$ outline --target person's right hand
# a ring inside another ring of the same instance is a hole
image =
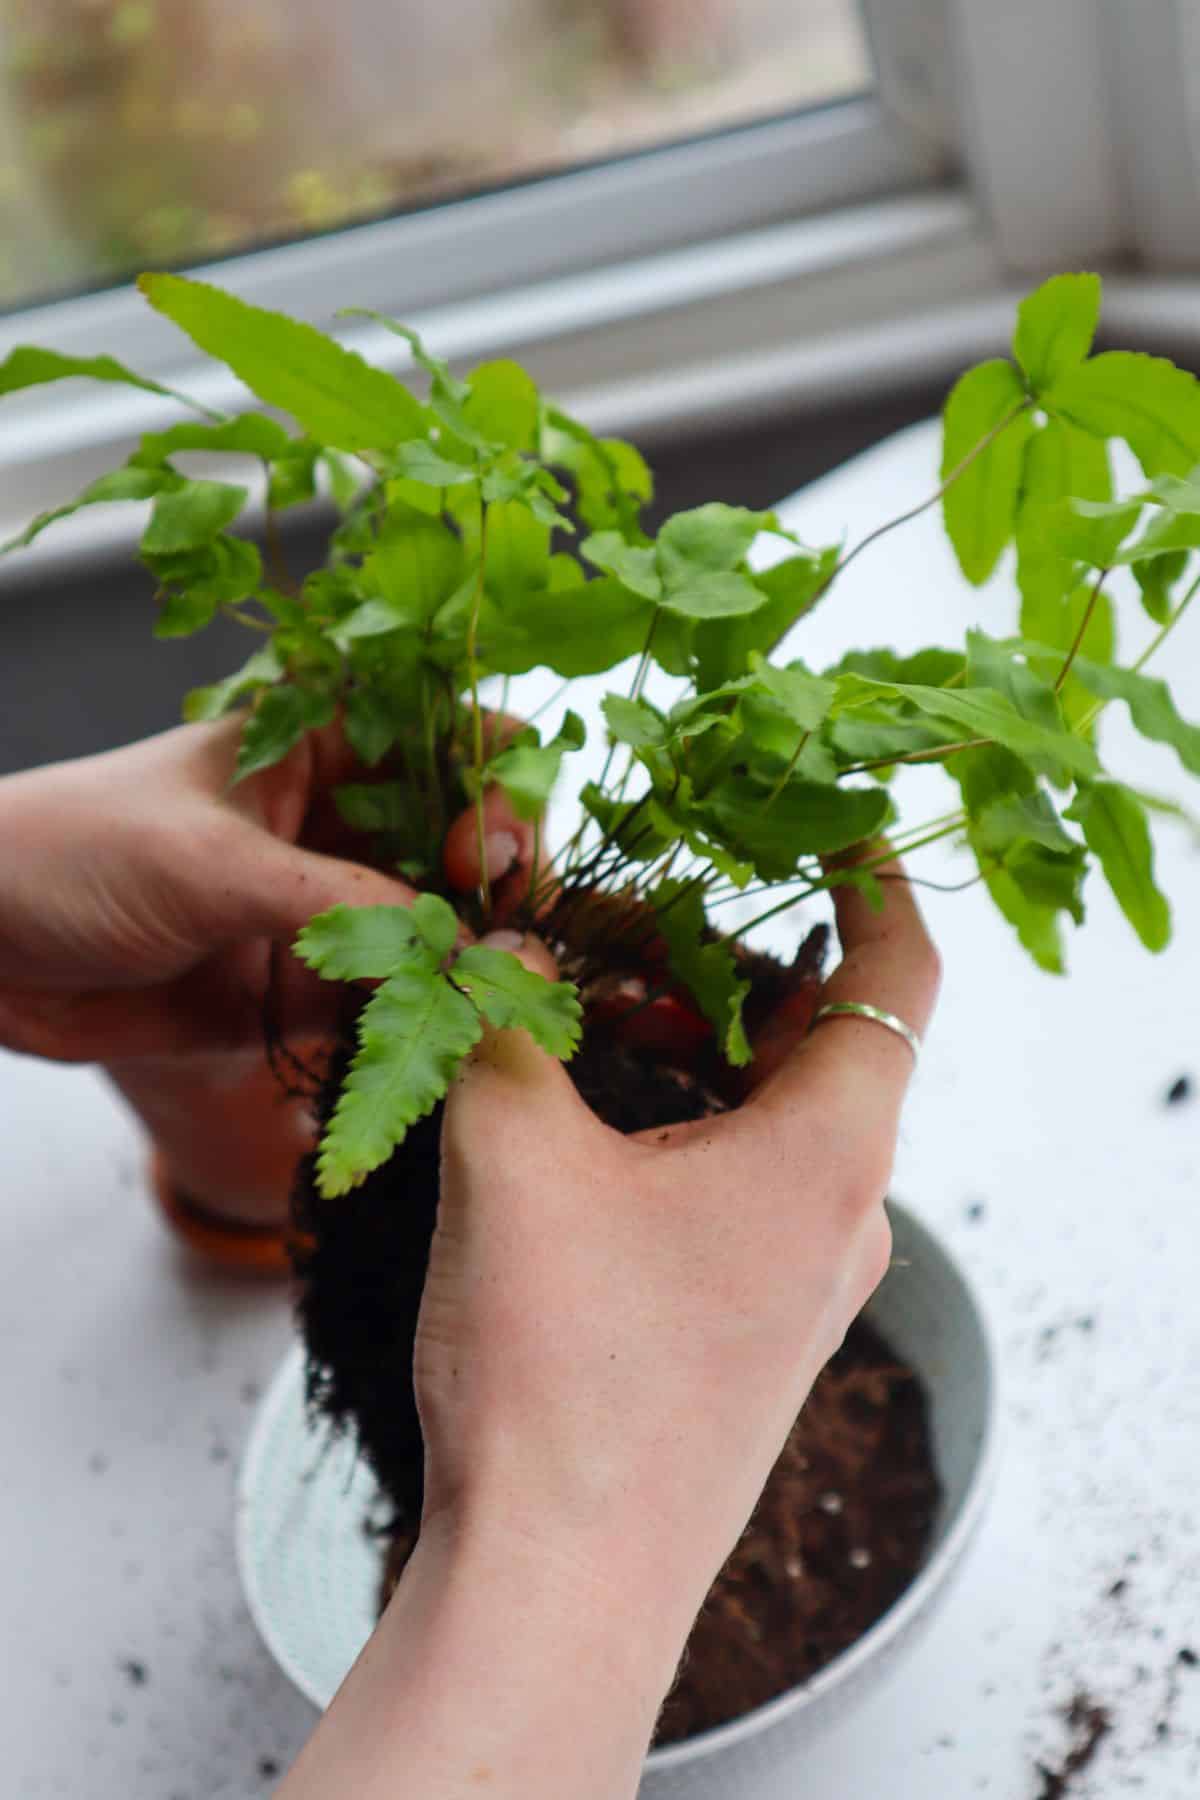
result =
[[[490,1033],[461,1075],[446,1104],[440,1213],[416,1344],[416,1381],[428,1456],[425,1528],[486,1517],[492,1535],[533,1530],[592,1584],[633,1592],[682,1633],[743,1528],[810,1387],[886,1269],[891,1241],[883,1205],[912,1057],[903,1040],[874,1023],[840,1016],[809,1032],[811,991],[767,1024],[756,1065],[760,1080],[736,1112],[627,1139],[601,1123],[580,1099],[565,1070],[520,1032]],[[924,1032],[935,1002],[939,964],[907,884],[893,877],[879,915],[850,887],[838,890],[837,919],[845,957],[820,997],[874,1003]],[[548,952],[530,940],[520,952],[529,966],[553,973]]]
[[[632,1800],[655,1720],[702,1599],[745,1524],[812,1382],[884,1272],[891,1248],[883,1202],[912,1058],[904,1041],[873,1023],[839,1016],[808,1035],[813,999],[809,990],[785,1001],[758,1039],[758,1085],[737,1112],[627,1140],[601,1123],[579,1098],[566,1072],[518,1032],[488,1034],[452,1090],[445,1110],[440,1208],[417,1336],[415,1375],[426,1445],[425,1511],[419,1541],[377,1629],[283,1788],[288,1800],[319,1800],[351,1789],[359,1800],[386,1800],[400,1791],[429,1800]],[[881,915],[844,889],[836,907],[845,956],[823,997],[876,1004],[923,1032],[935,1002],[939,967],[908,888],[892,879]],[[528,966],[553,974],[547,951],[530,941],[520,951]]]

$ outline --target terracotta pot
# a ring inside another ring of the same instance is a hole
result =
[[[274,1276],[290,1272],[288,1202],[297,1164],[313,1147],[316,1123],[307,1100],[289,1092],[261,1048],[218,1055],[206,1053],[168,1063],[147,1060],[110,1067],[106,1072],[138,1116],[153,1141],[149,1174],[152,1191],[170,1227],[191,1249],[228,1270]],[[327,1051],[318,1040],[293,1045],[293,1053],[306,1067],[320,1069]]]

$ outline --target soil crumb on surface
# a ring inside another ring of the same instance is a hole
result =
[[[1036,1800],[1063,1800],[1076,1791],[1076,1778],[1091,1767],[1102,1743],[1112,1729],[1112,1719],[1108,1708],[1096,1702],[1092,1696],[1081,1690],[1075,1694],[1062,1713],[1072,1740],[1062,1761],[1053,1767],[1040,1763],[1036,1766],[1042,1782]]]

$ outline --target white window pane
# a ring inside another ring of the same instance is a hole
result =
[[[856,0],[344,0],[336,8],[326,0],[0,0],[0,305],[11,305],[127,275],[145,264],[211,257],[845,97],[869,85],[871,73]]]

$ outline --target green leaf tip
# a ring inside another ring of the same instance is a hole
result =
[[[148,273],[139,276],[138,287],[149,303],[186,333],[201,350],[225,363],[262,401],[292,415],[319,444],[349,452],[391,449],[421,433],[423,414],[419,403],[397,380],[305,322],[253,305],[211,284],[172,274]]]

